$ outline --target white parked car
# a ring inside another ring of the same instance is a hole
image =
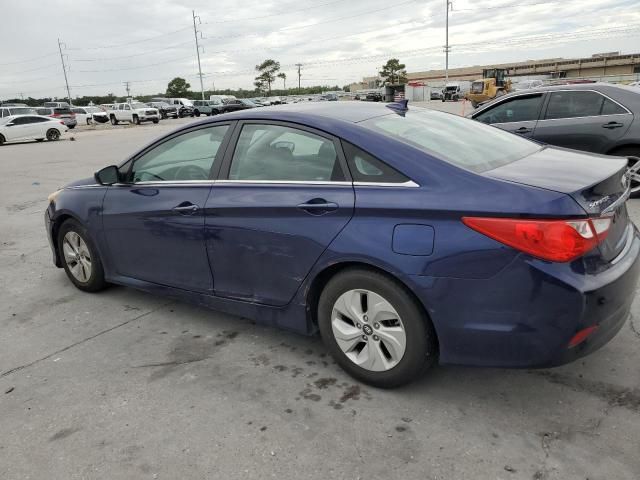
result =
[[[89,125],[93,123],[105,123],[109,121],[109,116],[107,112],[98,107],[94,106],[89,106],[85,107],[72,107],[72,111],[76,116],[77,123],[81,125]]]
[[[6,142],[30,140],[43,141],[45,138],[50,141],[54,141],[59,140],[68,129],[61,120],[39,115],[19,115],[15,116],[10,116],[0,119],[0,145]]]
[[[542,80],[538,79],[533,79],[535,80],[524,80],[514,84],[514,90],[517,91],[528,90],[530,89],[542,87],[544,86],[544,82]]]
[[[151,121],[157,124],[161,117],[158,109],[150,107],[140,102],[133,102],[129,103],[118,103],[114,104],[112,109],[108,112],[111,123],[115,125],[122,121],[137,124],[146,121]]]

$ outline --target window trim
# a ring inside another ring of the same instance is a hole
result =
[[[217,183],[230,185],[239,184],[255,184],[268,185],[272,184],[293,185],[315,185],[319,186],[326,185],[332,186],[343,185],[351,186],[353,182],[339,138],[326,132],[304,125],[292,122],[272,120],[244,120],[238,121],[234,129],[220,169],[218,173]],[[337,158],[343,173],[345,179],[340,181],[271,180],[243,180],[229,179],[230,168],[242,129],[246,125],[257,125],[280,126],[302,131],[313,134],[331,141],[333,144],[337,154]]]
[[[540,121],[543,110],[546,114],[547,97],[549,92],[522,92],[522,93],[511,96],[477,111],[472,114],[472,119],[479,122],[484,123],[477,118],[481,114],[490,111],[490,110],[520,97],[531,97],[539,95],[541,96],[541,102],[538,111],[537,118],[529,120],[523,120],[511,122],[498,122],[485,125],[502,125],[514,123],[531,122]]]
[[[177,131],[156,141],[135,154],[124,162],[120,164],[119,168],[126,166],[126,169],[122,173],[127,180],[113,185],[126,186],[138,185],[149,186],[155,185],[162,186],[171,186],[200,185],[198,184],[208,185],[213,183],[217,177],[232,134],[235,128],[235,122],[229,121],[224,121],[195,126]],[[134,163],[146,154],[157,147],[182,135],[203,129],[222,126],[229,126],[227,130],[214,159],[211,170],[209,172],[209,178],[205,180],[167,180],[163,181],[159,180],[136,182],[129,181]]]
[[[564,120],[607,117],[625,115],[633,115],[629,109],[620,103],[604,93],[593,89],[561,89],[550,91],[545,105],[544,106],[544,112],[542,116],[537,122],[542,122]],[[565,117],[549,119],[543,118],[546,116],[551,99],[552,94],[557,92],[590,92],[598,94],[618,105],[626,111],[626,113],[622,113],[602,115],[594,115],[575,117]]]

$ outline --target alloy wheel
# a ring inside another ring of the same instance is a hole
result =
[[[92,262],[89,250],[85,242],[79,234],[73,231],[68,231],[63,239],[63,252],[65,260],[70,272],[77,281],[84,283],[88,282],[91,277],[92,271]]]
[[[390,302],[380,295],[371,291],[363,289],[345,291],[334,303],[331,316],[331,326],[336,343],[349,360],[364,369],[378,372],[390,370],[398,364],[403,357],[406,349],[406,332],[400,316]]]

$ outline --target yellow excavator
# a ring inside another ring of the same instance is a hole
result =
[[[472,82],[471,87],[465,98],[471,102],[475,109],[479,104],[503,95],[511,91],[512,84],[511,80],[505,80],[507,71],[504,69],[492,68],[494,69],[483,69],[483,78]]]

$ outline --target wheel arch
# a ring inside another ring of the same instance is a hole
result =
[[[51,238],[54,250],[56,261],[55,263],[57,267],[61,268],[62,266],[58,242],[58,233],[63,223],[68,220],[72,219],[82,224],[82,223],[77,217],[67,212],[65,212],[58,215],[52,220],[51,231]]]
[[[414,301],[425,317],[430,321],[434,331],[436,344],[439,349],[439,339],[435,324],[432,320],[425,305],[405,281],[397,275],[385,269],[373,264],[361,261],[346,261],[335,263],[327,266],[318,272],[310,283],[306,293],[305,299],[308,323],[316,329],[318,324],[317,313],[319,300],[323,290],[330,280],[340,273],[348,269],[358,269],[369,270],[381,274],[401,287]]]
[[[626,149],[636,149],[639,153],[640,151],[640,142],[631,142],[629,143],[619,144],[610,149],[605,153],[608,155],[612,155],[619,151]]]

